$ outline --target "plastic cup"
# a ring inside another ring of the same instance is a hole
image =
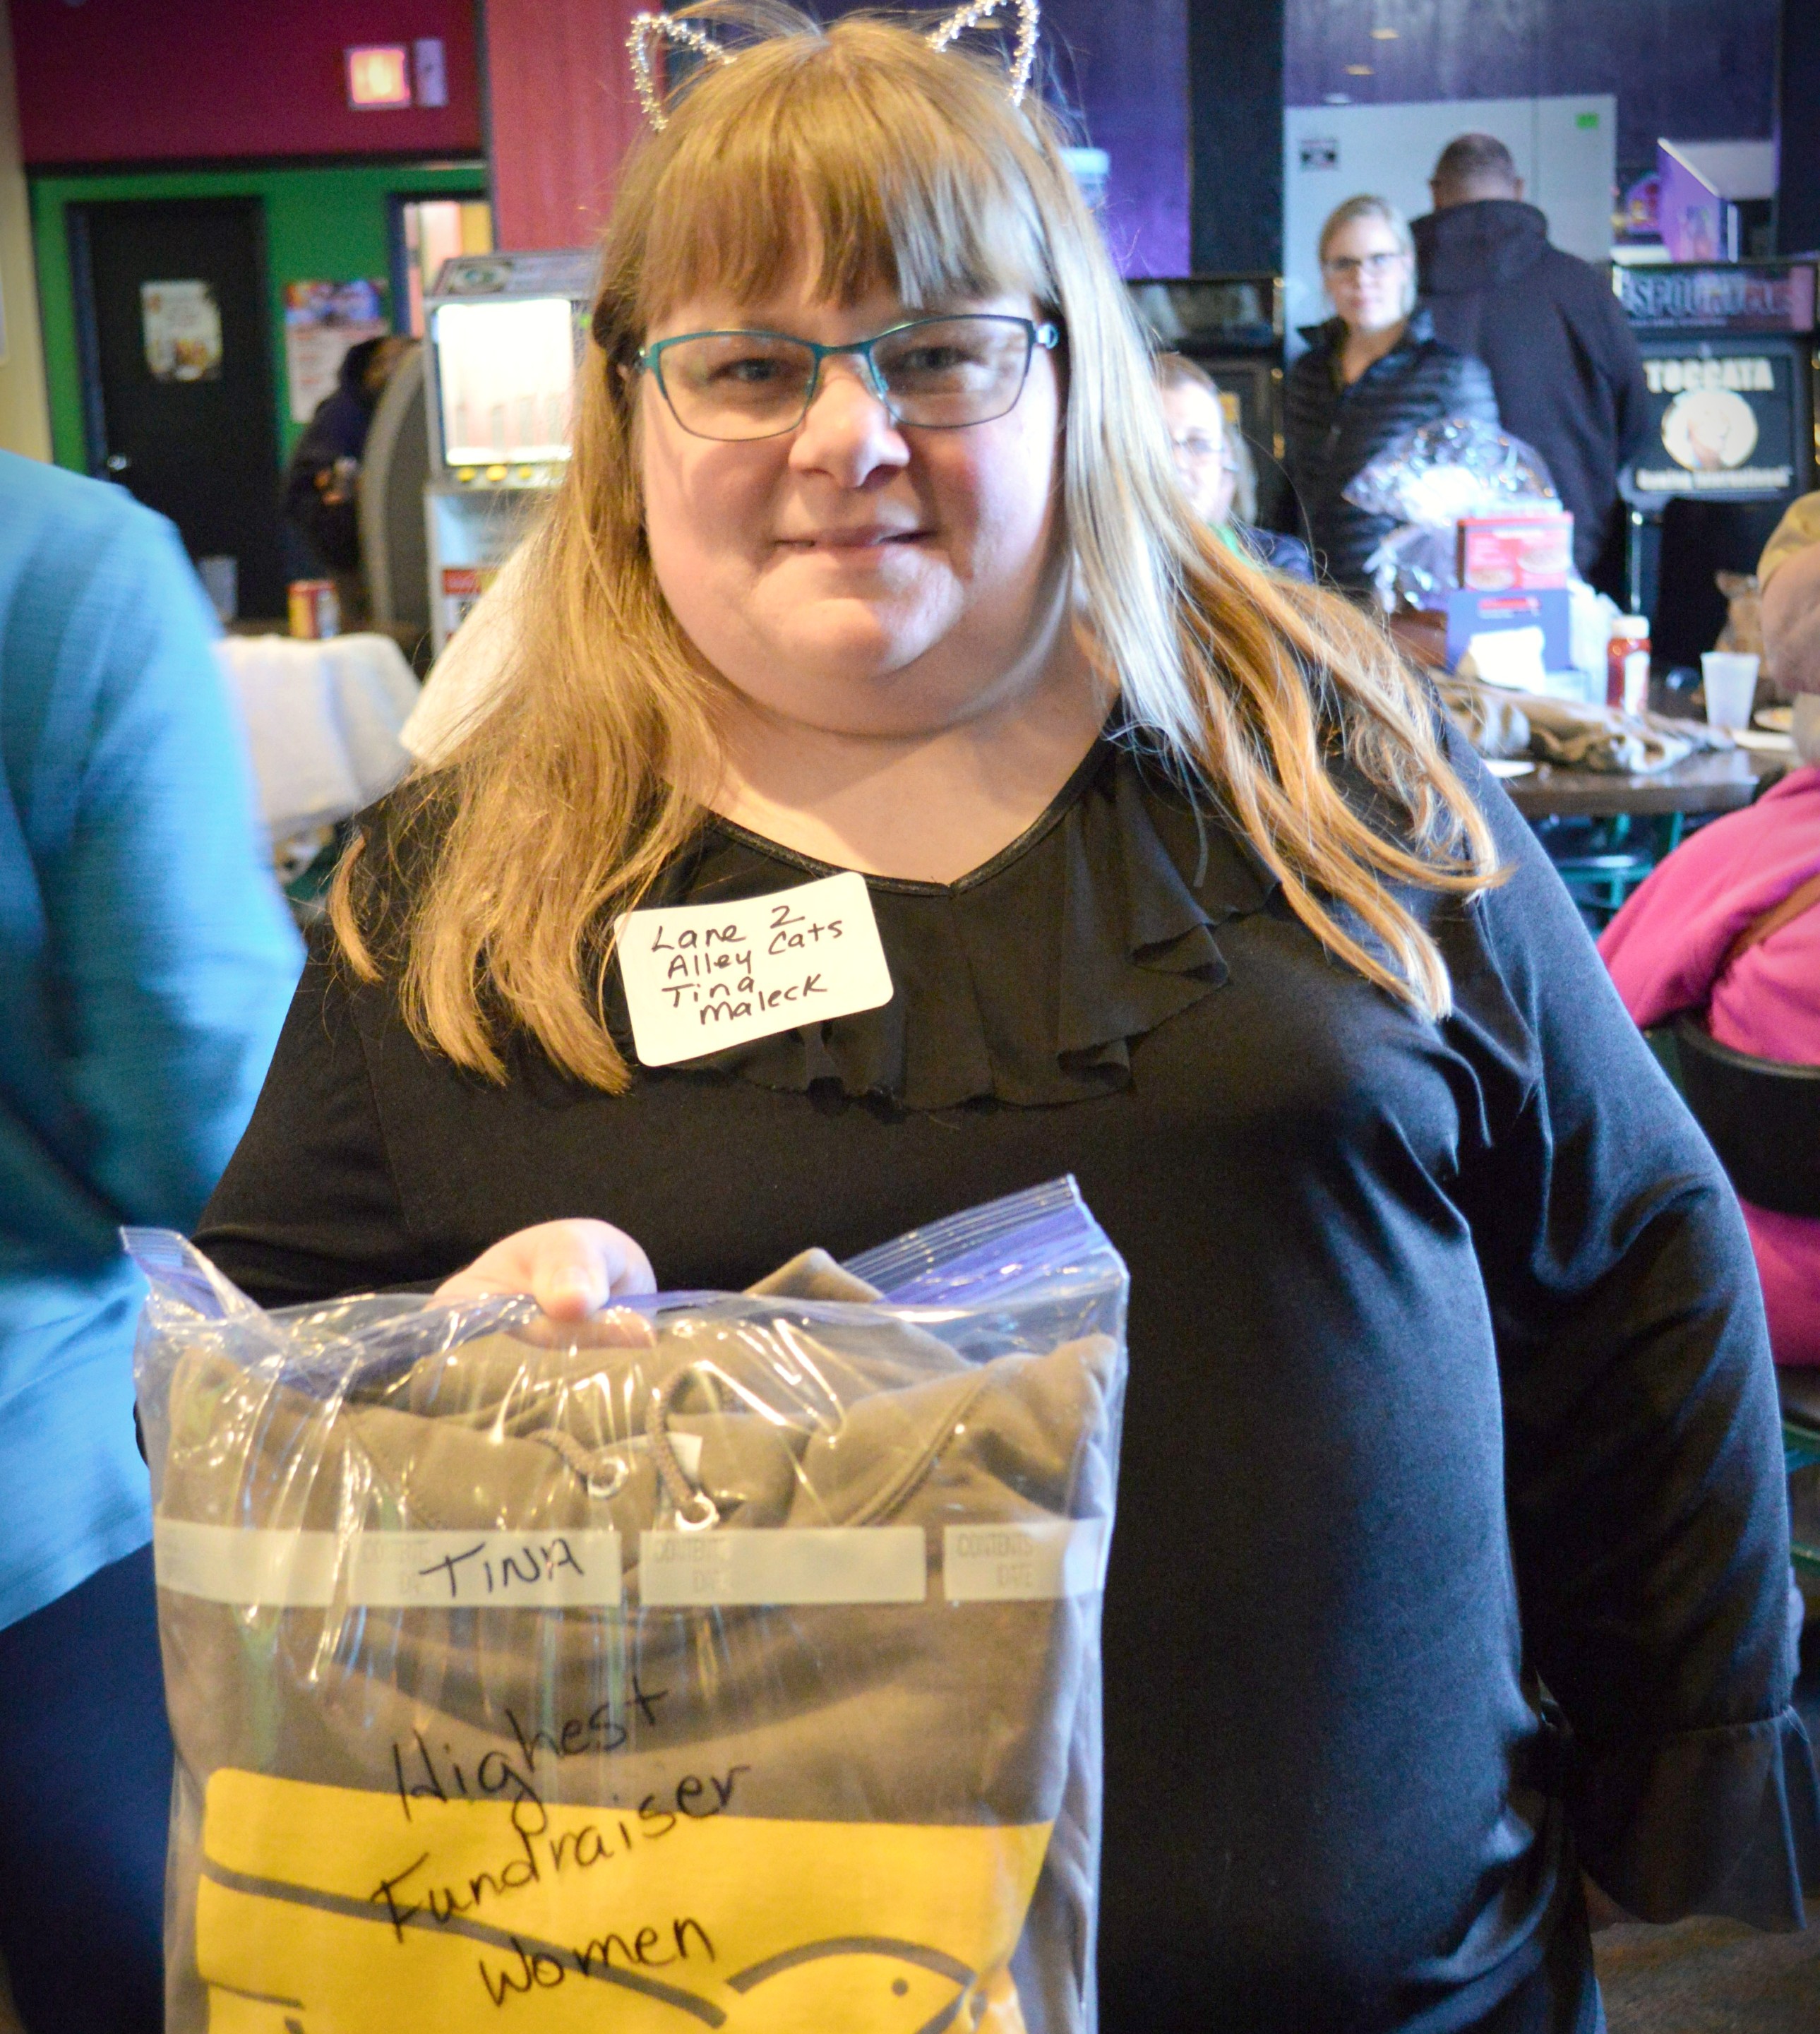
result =
[[[1702,663],[1708,723],[1732,730],[1750,726],[1760,662],[1759,656],[1753,654],[1712,651],[1702,655]]]

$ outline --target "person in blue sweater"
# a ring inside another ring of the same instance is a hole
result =
[[[135,1446],[130,1362],[141,1284],[119,1248],[120,1224],[192,1225],[248,1120],[302,961],[257,838],[242,745],[209,647],[213,623],[173,529],[117,488],[0,452],[0,1952],[29,2034],[151,2034],[163,2025],[162,1881],[171,1769],[155,1623],[148,1479]]]

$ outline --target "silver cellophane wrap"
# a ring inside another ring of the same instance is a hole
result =
[[[137,1358],[140,1406],[153,1475],[161,1639],[178,1763],[167,1908],[169,2034],[465,2034],[465,2029],[738,2034],[1070,2034],[1091,2028],[1100,1770],[1100,1601],[1113,1513],[1124,1353],[1125,1271],[1069,1181],[1059,1181],[918,1231],[843,1267],[811,1251],[748,1294],[663,1294],[565,1327],[520,1299],[456,1303],[388,1294],[266,1313],[177,1237],[133,1231],[128,1242],[152,1283]]]

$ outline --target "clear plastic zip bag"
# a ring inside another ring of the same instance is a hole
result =
[[[1394,516],[1400,524],[1450,531],[1462,516],[1503,514],[1520,510],[1559,509],[1560,501],[1544,462],[1532,447],[1499,427],[1473,418],[1450,417],[1416,427],[1394,440],[1348,482],[1343,491],[1346,501],[1372,513]]]
[[[1527,443],[1481,420],[1454,416],[1423,425],[1398,437],[1364,466],[1343,489],[1346,501],[1374,514],[1394,516],[1399,526],[1383,537],[1364,568],[1387,611],[1445,611],[1448,594],[1458,586],[1456,530],[1461,517],[1558,511],[1561,505],[1544,462]]]
[[[1068,2034],[1091,2028],[1100,1785],[1100,1600],[1113,1519],[1124,1368],[1125,1270],[1068,1180],[937,1222],[842,1267],[812,1251],[747,1294],[658,1295],[570,1328],[517,1299],[452,1304],[394,1294],[265,1313],[174,1235],[127,1233],[150,1286],[136,1367],[153,1482],[161,1637],[178,1764],[167,1909],[170,2034],[460,2034],[467,2028],[869,2034]]]

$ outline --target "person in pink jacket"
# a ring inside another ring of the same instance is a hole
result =
[[[1627,1010],[1641,1027],[1658,1024],[1681,1011],[1704,1011],[1711,1034],[1721,1044],[1763,1059],[1820,1065],[1820,541],[1792,550],[1780,531],[1766,554],[1765,651],[1783,685],[1799,691],[1794,720],[1802,764],[1751,805],[1702,828],[1661,864],[1605,929],[1599,946]],[[1781,1214],[1743,1204],[1763,1288],[1775,1360],[1780,1366],[1820,1366],[1820,1221]],[[1770,573],[1785,582],[1769,595]]]

